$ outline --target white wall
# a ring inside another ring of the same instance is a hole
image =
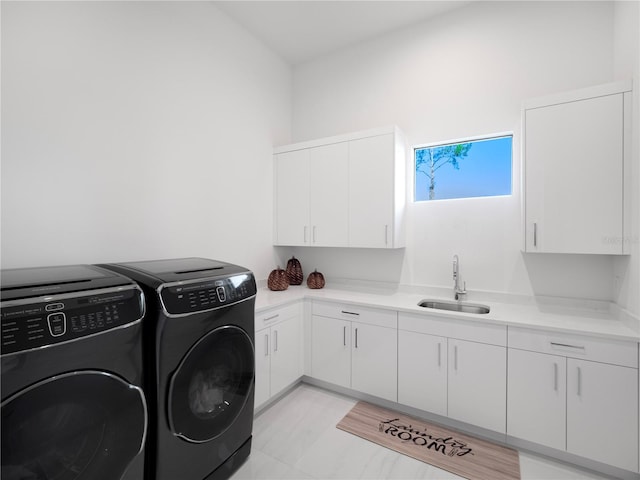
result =
[[[203,256],[239,263],[254,270],[258,278],[265,278],[273,263],[272,232],[272,146],[291,141],[291,68],[209,2],[2,2],[2,268],[194,256]]]
[[[521,254],[520,222],[520,106],[523,99],[613,81],[614,6],[613,2],[478,2],[433,19],[294,68],[293,141],[299,141],[396,123],[405,133],[411,145],[507,131],[514,131],[513,195],[508,197],[409,204],[407,248],[399,252],[298,249],[293,250],[308,271],[317,268],[328,276],[366,279],[418,285],[452,286],[451,265],[453,253],[460,256],[462,274],[469,290],[483,290],[522,294],[553,295],[611,300],[613,296],[613,259],[603,256]]]
[[[635,212],[633,256],[614,260],[607,256],[524,255],[520,252],[519,113],[521,99],[624,78],[633,72],[638,86],[638,2],[512,2],[478,3],[295,68],[292,84],[291,68],[208,2],[2,2],[2,40],[1,263],[3,268],[87,262],[120,261],[198,255],[232,261],[253,268],[260,279],[290,255],[291,249],[272,249],[272,183],[271,158],[272,146],[394,123],[400,125],[412,145],[508,130],[516,132],[513,197],[408,205],[408,248],[396,251],[331,249],[294,249],[307,271],[316,268],[330,276],[441,286],[451,286],[451,255],[458,253],[469,289],[613,299],[638,314],[640,210]],[[633,149],[636,211],[640,178],[637,132]],[[637,119],[639,95],[633,100]]]
[[[616,1],[614,14],[614,74],[616,79],[634,78],[634,89],[632,111],[632,171],[628,173],[632,178],[632,208],[631,217],[632,223],[628,237],[623,240],[629,243],[631,255],[615,259],[614,267],[614,298],[620,305],[636,315],[640,315],[640,126],[640,2],[635,1]]]

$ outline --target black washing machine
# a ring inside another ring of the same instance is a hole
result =
[[[91,266],[71,266],[6,270],[1,272],[1,412],[1,479],[6,480],[115,480],[140,480],[144,474],[144,447],[147,428],[147,406],[142,387],[142,320],[144,313],[144,296],[142,290],[132,281],[116,273]]]
[[[254,403],[254,314],[256,286],[253,274],[243,267],[203,258],[186,258],[104,265],[133,279],[143,288],[147,302],[147,313],[144,321],[145,335],[145,358],[153,372],[145,386],[150,408],[151,427],[147,450],[146,476],[147,480],[195,480],[228,478],[250,454]]]

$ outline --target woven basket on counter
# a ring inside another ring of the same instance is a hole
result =
[[[301,285],[304,278],[302,268],[299,260],[293,256],[287,263],[286,271],[290,286],[291,285]]]
[[[279,291],[286,290],[289,286],[289,282],[287,272],[278,266],[275,270],[271,271],[268,277],[267,284],[268,288],[273,291]]]
[[[325,280],[323,274],[315,270],[307,277],[307,284],[308,288],[313,289],[322,289],[325,285]]]

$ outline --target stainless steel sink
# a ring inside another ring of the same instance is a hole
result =
[[[458,302],[426,299],[419,302],[417,306],[427,308],[460,312],[478,314],[486,314],[490,312],[490,307],[485,305],[462,302]]]

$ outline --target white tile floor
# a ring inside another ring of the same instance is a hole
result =
[[[288,395],[255,418],[252,452],[248,460],[233,476],[232,480],[253,479],[460,479],[458,476],[377,445],[336,428],[337,424],[355,404],[357,400],[302,383]],[[526,453],[520,452],[521,476],[523,480],[568,480],[587,479],[592,480],[606,478]]]

